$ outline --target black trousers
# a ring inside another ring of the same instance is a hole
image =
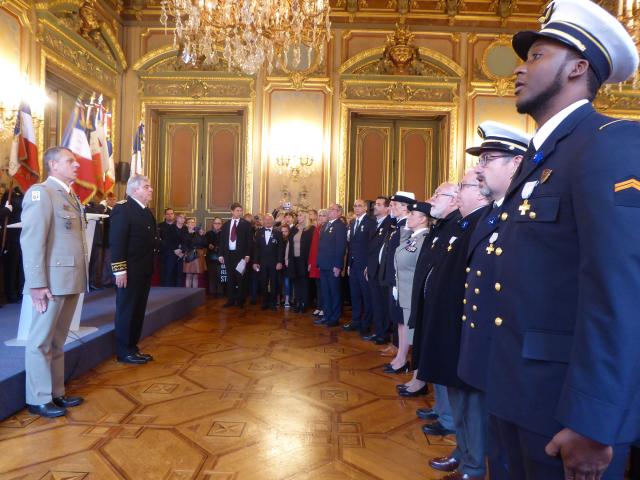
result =
[[[371,292],[369,287],[369,283],[364,274],[365,265],[359,265],[355,263],[351,267],[349,273],[349,282],[352,311],[352,322],[354,326],[359,326],[361,333],[369,333],[372,321],[372,301]]]
[[[227,274],[227,293],[228,301],[240,305],[244,304],[246,296],[246,279],[248,272],[249,264],[246,268],[244,274],[241,275],[236,269],[237,265],[243,259],[236,251],[231,251],[224,257]]]
[[[308,306],[309,292],[309,278],[305,276],[298,276],[293,279],[293,296],[295,301],[297,305],[303,304],[305,307]]]
[[[389,304],[387,300],[388,296],[387,288],[380,285],[376,278],[368,282],[371,298],[374,305],[372,309],[373,325],[374,334],[378,337],[388,339],[390,335],[389,332]]]
[[[263,305],[272,307],[276,305],[276,296],[278,292],[279,285],[278,284],[278,272],[274,266],[261,267],[259,274],[262,296]]]
[[[220,264],[217,260],[213,260],[207,259],[208,290],[209,295],[224,295],[224,285],[221,281],[220,276]]]
[[[492,416],[492,421],[494,421],[497,429],[499,448],[506,453],[508,470],[510,479],[532,480],[565,480],[564,470],[561,458],[549,457],[544,450],[551,438],[524,429],[510,422]],[[614,453],[612,461],[602,477],[603,480],[623,480],[629,451],[629,445],[616,445],[613,449]]]
[[[6,298],[9,303],[17,303],[20,301],[24,283],[24,278],[22,258],[22,251],[19,243],[8,241],[3,254],[4,278],[4,282]]]
[[[116,353],[119,358],[138,352],[137,344],[140,338],[147,304],[151,281],[151,276],[128,276],[127,288],[117,288],[116,297],[115,331],[116,339]]]
[[[181,259],[172,252],[164,254],[160,257],[160,285],[164,287],[175,287],[179,286],[178,281],[179,276],[178,273],[178,264]]]

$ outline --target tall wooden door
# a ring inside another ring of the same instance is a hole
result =
[[[167,115],[160,118],[160,156],[157,192],[159,212],[170,206],[178,213],[184,213],[189,217],[195,217],[198,223],[209,227],[215,216],[228,217],[230,203],[243,199],[244,132],[242,115],[174,116]]]
[[[443,133],[441,121],[432,119],[403,119],[380,117],[359,117],[352,119],[347,201],[350,206],[357,197],[371,201],[379,195],[390,195],[399,190],[414,192],[417,199],[423,200],[431,196],[432,192],[446,176],[446,162],[441,158],[440,149]]]

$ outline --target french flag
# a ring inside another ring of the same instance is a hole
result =
[[[72,185],[73,189],[79,197],[83,204],[88,203],[96,194],[98,187],[95,176],[94,165],[92,158],[92,154],[85,130],[85,114],[83,106],[78,99],[64,133],[62,140],[62,146],[69,149],[75,156],[80,165],[77,178]]]
[[[133,148],[130,172],[130,177],[143,174],[142,155],[142,146],[144,142],[144,124],[141,122],[138,127],[135,134],[133,142]]]
[[[39,181],[39,175],[38,156],[35,133],[30,108],[26,103],[21,103],[16,122],[9,163],[9,173],[24,193],[32,185]]]

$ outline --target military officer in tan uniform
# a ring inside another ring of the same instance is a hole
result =
[[[26,192],[23,202],[21,243],[25,278],[24,292],[32,297],[34,310],[25,352],[26,380],[26,401],[29,413],[50,417],[64,416],[67,407],[77,406],[84,400],[80,397],[65,396],[64,383],[64,346],[70,324],[80,295],[87,289],[87,248],[85,238],[86,221],[79,199],[70,189],[71,183],[76,179],[79,164],[70,150],[62,147],[52,147],[44,153],[44,163],[48,168],[49,176],[45,182],[34,185]]]

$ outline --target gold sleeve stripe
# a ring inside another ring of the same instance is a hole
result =
[[[127,262],[125,261],[120,261],[122,262],[117,262],[111,263],[112,271],[115,272],[126,271],[127,269]]]
[[[626,181],[618,183],[614,185],[614,191],[617,192],[631,188],[633,188],[640,191],[640,181],[639,181],[635,179],[631,179]]]

